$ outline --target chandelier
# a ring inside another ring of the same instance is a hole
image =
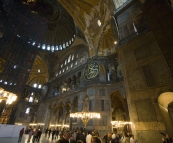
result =
[[[130,124],[131,126],[132,122],[122,121],[111,121],[111,124],[116,127],[122,127],[127,124]]]
[[[88,98],[86,95],[83,101],[83,108],[82,112],[80,112],[70,113],[70,117],[75,118],[80,118],[82,121],[85,129],[86,127],[86,126],[89,120],[93,118],[100,118],[100,113],[94,112],[89,112],[88,107],[88,103],[86,102],[88,102],[87,98]]]
[[[4,100],[6,101],[6,104],[12,104],[17,98],[16,94],[14,94],[10,92],[6,91],[2,88],[0,88],[0,101],[1,103],[3,99]]]

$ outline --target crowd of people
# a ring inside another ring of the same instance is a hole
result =
[[[64,128],[61,130],[58,128],[48,128],[43,131],[41,130],[43,129],[38,129],[34,128],[33,130],[32,128],[25,130],[25,133],[29,134],[28,135],[28,143],[32,140],[32,142],[39,142],[42,134],[42,132],[44,132],[44,136],[48,139],[53,140],[51,141],[56,140],[57,142],[58,143],[102,143],[100,142],[107,143],[137,143],[137,140],[135,139],[133,134],[125,133],[127,132],[116,134],[118,133],[112,133],[108,132],[102,137],[100,137],[98,132],[95,129],[91,130],[85,130],[82,128],[78,128],[71,130],[73,131],[68,130],[70,129]],[[19,136],[19,143],[21,140],[22,136],[24,132],[24,129],[23,128]]]
[[[131,133],[123,132],[125,133],[117,133],[113,132],[113,133],[108,132],[102,137],[100,137],[98,132],[95,129],[87,131],[82,128],[73,129],[71,132],[68,128],[64,128],[61,130],[57,128],[48,128],[43,131],[45,137],[52,140],[56,140],[56,143],[137,143],[137,141],[133,134]],[[42,131],[43,130],[34,128],[33,130],[32,128],[25,130],[25,133],[29,134],[28,135],[28,143],[32,140],[33,143],[35,142],[39,142],[42,134]],[[165,134],[165,137],[162,138],[163,143],[173,143],[171,138],[167,135],[169,134]],[[19,138],[18,142],[21,142],[22,137],[24,133],[24,132],[24,128],[22,128],[19,133]]]

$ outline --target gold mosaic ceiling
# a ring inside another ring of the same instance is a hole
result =
[[[42,87],[46,82],[48,82],[49,77],[48,70],[47,66],[40,56],[37,55],[37,56],[32,67],[32,69],[30,73],[28,81],[26,85],[32,86],[32,88],[34,84],[37,83],[39,86],[41,83]]]
[[[89,45],[90,57],[97,55],[101,56],[105,56],[116,53],[115,52],[115,48],[114,41],[119,39],[117,38],[119,37],[114,37],[112,32],[111,25],[111,19],[114,9],[114,5],[112,1],[113,0],[58,0],[70,14],[72,16],[74,20],[81,29],[82,30]],[[101,23],[101,26],[98,26],[98,19]]]
[[[113,0],[58,0],[58,1],[73,18],[76,24],[81,30],[83,32],[86,39],[87,40],[89,49],[90,57],[92,57],[96,55],[101,56],[105,56],[110,55],[115,53],[115,46],[117,46],[113,43],[118,40],[118,36],[113,33],[111,25],[112,16],[111,16],[114,10],[114,5],[112,1]],[[51,40],[52,35],[51,32],[48,32],[48,37],[47,39]],[[101,25],[99,26],[97,21],[101,21]]]

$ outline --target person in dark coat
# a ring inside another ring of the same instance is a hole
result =
[[[46,138],[48,131],[48,127],[45,131],[45,136]]]
[[[51,130],[50,128],[48,131],[48,138],[50,138]]]
[[[84,134],[83,135],[83,131],[79,130],[79,132],[78,132],[76,137],[76,141],[80,140],[84,143],[86,143],[86,138]]]
[[[108,143],[112,140],[111,135],[108,131],[107,133],[103,138],[104,142],[107,143]]]
[[[41,136],[42,132],[39,128],[37,135],[38,137],[38,141],[40,141]]]
[[[97,136],[93,136],[91,139],[91,143],[102,143],[100,138]]]
[[[55,133],[56,133],[55,129],[53,129],[52,132],[52,142],[54,139]]]
[[[69,140],[72,134],[70,130],[64,130],[61,137],[56,143],[69,143]]]
[[[21,142],[24,131],[24,128],[22,128],[19,133],[19,137],[18,142]]]

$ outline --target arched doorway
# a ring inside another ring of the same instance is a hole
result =
[[[169,135],[169,136],[173,137],[173,122],[172,122],[170,114],[171,112],[170,113],[171,109],[169,112],[169,107],[172,107],[173,97],[173,92],[166,92],[164,93],[163,93],[159,96],[158,101],[159,106],[161,111],[161,113],[163,117],[164,122],[167,130],[167,132]]]
[[[128,121],[129,117],[129,113],[128,113],[126,100],[124,99],[119,91],[115,91],[110,95],[111,103],[112,119],[112,128],[113,132],[123,132],[121,131],[131,132],[131,128]]]

